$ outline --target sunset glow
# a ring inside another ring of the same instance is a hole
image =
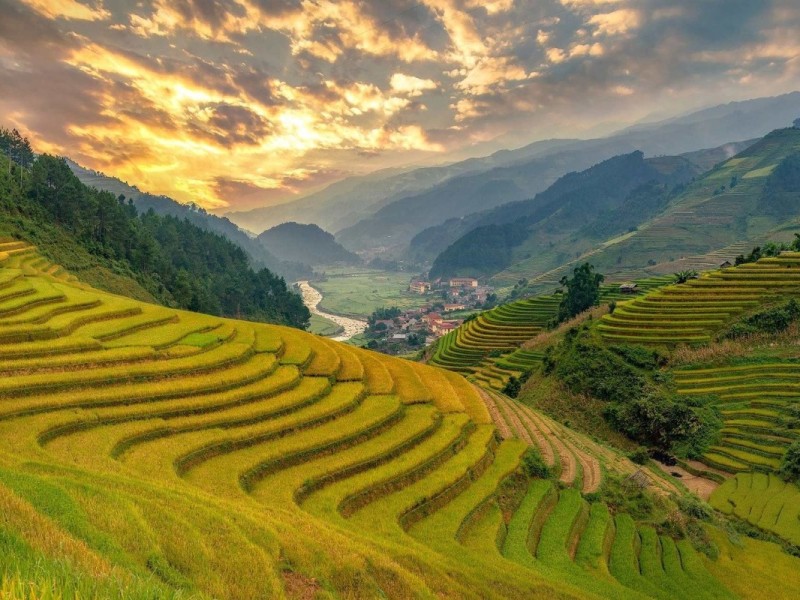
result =
[[[545,138],[602,134],[645,117],[663,117],[703,105],[712,94],[720,102],[796,89],[800,80],[799,8],[791,1],[712,3],[617,0],[476,1],[472,0],[402,0],[397,2],[313,0],[145,0],[134,4],[117,0],[0,0],[0,107],[5,125],[21,128],[41,150],[68,154],[79,162],[152,191],[219,210],[248,208],[284,201],[346,175],[394,165],[445,161],[457,150],[462,157]],[[695,27],[701,13],[706,27]]]

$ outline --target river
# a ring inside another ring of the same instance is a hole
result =
[[[345,341],[365,331],[368,322],[347,317],[332,314],[321,311],[318,307],[323,298],[320,292],[311,286],[308,281],[299,281],[298,285],[300,289],[304,303],[312,313],[332,321],[344,329],[343,333],[337,336],[330,338],[336,341]]]

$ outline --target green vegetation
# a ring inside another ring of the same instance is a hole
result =
[[[312,313],[309,323],[308,331],[315,334],[328,337],[337,335],[342,331],[342,327],[330,320]]]
[[[800,546],[800,489],[795,484],[784,481],[774,474],[758,473],[739,473],[722,484],[713,494],[710,501],[712,506],[721,512],[735,516],[779,537],[796,546]]]
[[[348,251],[335,241],[332,235],[313,224],[301,224],[293,222],[287,222],[272,228],[260,234],[257,239],[271,254],[284,261],[292,261],[312,265],[333,265],[338,263],[351,264],[357,264],[361,262],[358,256]]]
[[[140,287],[139,297],[157,300],[163,304],[217,315],[232,316],[305,327],[310,315],[299,297],[288,289],[284,281],[266,269],[254,270],[243,250],[223,237],[173,217],[156,215],[152,210],[140,216],[132,203],[82,185],[63,159],[41,154],[33,163],[25,157],[19,165],[8,157],[26,155],[19,147],[27,143],[2,130],[2,146],[10,155],[0,155],[0,233],[37,244],[44,255],[70,271],[89,275],[86,279],[101,286],[106,280],[102,272],[112,273],[110,289],[122,292],[118,279],[132,280],[129,287]],[[101,273],[93,278],[90,273],[99,269]]]
[[[587,262],[574,269],[572,278],[564,276],[560,282],[565,289],[558,311],[557,320],[560,323],[574,317],[588,309],[599,304],[600,296],[600,285],[605,279],[603,275],[595,272],[593,267]]]
[[[429,297],[408,291],[410,276],[406,273],[369,270],[370,269],[338,268],[327,270],[325,279],[312,282],[314,286],[320,290],[324,298],[320,309],[332,313],[365,319],[374,311],[380,308],[394,306],[404,310],[422,306],[430,301]]]

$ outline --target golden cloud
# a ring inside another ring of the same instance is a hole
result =
[[[103,7],[102,2],[97,2],[97,7],[91,7],[76,0],[22,0],[22,2],[40,14],[50,19],[60,19],[92,21],[105,20],[111,16],[109,12]]]
[[[298,166],[308,154],[322,150],[355,150],[359,151],[410,150],[440,152],[444,147],[430,141],[422,128],[416,125],[390,126],[388,120],[411,104],[409,98],[436,85],[431,81],[397,73],[392,78],[392,89],[385,91],[370,83],[357,82],[345,86],[326,79],[318,90],[294,86],[276,79],[269,82],[277,103],[267,105],[248,95],[243,89],[224,92],[182,73],[165,73],[153,64],[85,40],[64,61],[110,87],[100,100],[108,122],[69,128],[71,135],[81,141],[80,150],[92,166],[138,182],[146,189],[173,194],[176,198],[212,208],[226,206],[226,199],[221,197],[218,181],[235,173],[236,179],[255,189],[275,190],[285,186],[286,174],[293,171],[295,180],[313,176],[314,171]],[[122,97],[113,90],[123,83],[130,94]],[[131,148],[131,140],[137,141],[134,150],[121,153],[114,148]],[[132,104],[143,108],[135,114],[128,109]]]

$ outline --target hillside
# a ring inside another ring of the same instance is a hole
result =
[[[769,238],[781,239],[791,235],[780,230],[790,230],[800,215],[795,202],[790,201],[800,190],[793,173],[795,156],[800,149],[800,129],[791,128],[774,131],[742,152],[718,165],[681,191],[666,198],[657,214],[646,220],[624,235],[617,235],[614,230],[601,228],[598,235],[587,228],[571,239],[572,258],[588,257],[603,272],[617,278],[639,277],[691,268],[709,268],[728,260]],[[527,278],[544,290],[560,277],[559,272],[548,272],[565,263],[565,247],[543,248],[531,237],[530,243],[517,246],[510,267],[494,276],[494,284],[502,286],[512,284],[522,277]],[[628,209],[623,205],[618,212],[606,216],[607,222],[627,224]]]
[[[0,421],[0,548],[0,576],[13,597],[55,587],[66,597],[125,597],[305,598],[315,594],[355,597],[441,595],[468,598],[681,597],[690,588],[693,598],[759,597],[763,592],[800,592],[800,584],[784,577],[779,586],[770,579],[771,568],[797,573],[797,562],[770,543],[748,540],[732,545],[720,530],[705,524],[725,557],[707,558],[691,541],[655,528],[673,506],[666,494],[683,492],[656,471],[645,471],[653,491],[634,493],[641,505],[635,515],[605,499],[636,466],[614,450],[566,428],[524,405],[475,389],[459,375],[331,342],[293,329],[217,318],[159,307],[100,292],[67,277],[20,242],[0,243],[0,354],[3,358]],[[508,414],[496,431],[491,415]]]
[[[36,243],[44,255],[95,286],[135,298],[218,315],[234,316],[304,327],[310,316],[299,296],[287,288],[285,281],[266,269],[254,270],[245,252],[227,239],[176,217],[156,215],[152,210],[141,214],[132,203],[121,201],[109,193],[85,186],[73,175],[65,161],[45,154],[35,158],[26,140],[19,138],[15,145],[28,151],[24,159],[9,151],[19,162],[12,161],[0,152],[0,235]],[[0,138],[14,141],[13,136],[2,130]]]
[[[194,204],[182,204],[166,196],[159,196],[143,192],[136,187],[102,173],[82,167],[73,161],[65,159],[74,174],[85,185],[109,192],[117,197],[121,195],[130,200],[141,214],[152,210],[158,215],[174,217],[181,220],[187,220],[201,229],[221,235],[240,247],[247,253],[256,268],[265,267],[289,280],[308,278],[312,273],[311,267],[296,258],[279,259],[227,218],[217,216]]]
[[[348,251],[334,240],[333,236],[316,225],[288,222],[269,229],[260,234],[257,239],[271,254],[284,261],[293,260],[314,266],[321,265],[333,265],[338,263],[349,264],[357,264],[361,262],[358,256]]]
[[[600,229],[603,234],[621,233],[659,211],[676,187],[685,183],[700,172],[700,168],[682,157],[668,157],[645,159],[643,153],[638,151],[606,160],[584,171],[565,175],[546,190],[529,200],[506,204],[484,214],[471,224],[473,228],[437,256],[431,269],[431,277],[445,277],[458,274],[491,275],[509,266],[513,261],[518,247],[524,246],[527,252],[539,256],[588,225],[608,224]],[[561,260],[569,260],[577,249],[572,245],[571,249],[562,251]]]
[[[797,432],[796,342],[800,320],[800,252],[784,251],[778,255],[707,273],[681,284],[670,285],[670,277],[640,283],[637,295],[620,294],[611,286],[603,287],[600,306],[553,331],[548,325],[555,315],[561,296],[542,296],[510,303],[484,313],[439,340],[429,362],[464,374],[503,402],[510,402],[499,390],[519,395],[523,404],[619,445],[641,443],[657,456],[677,455],[678,465],[669,469],[686,478],[686,485],[708,498],[715,509],[755,528],[742,527],[750,536],[774,540],[795,553],[800,537],[798,505],[800,473],[791,457],[800,449],[800,437]],[[512,427],[514,420],[507,410],[500,426]]]

